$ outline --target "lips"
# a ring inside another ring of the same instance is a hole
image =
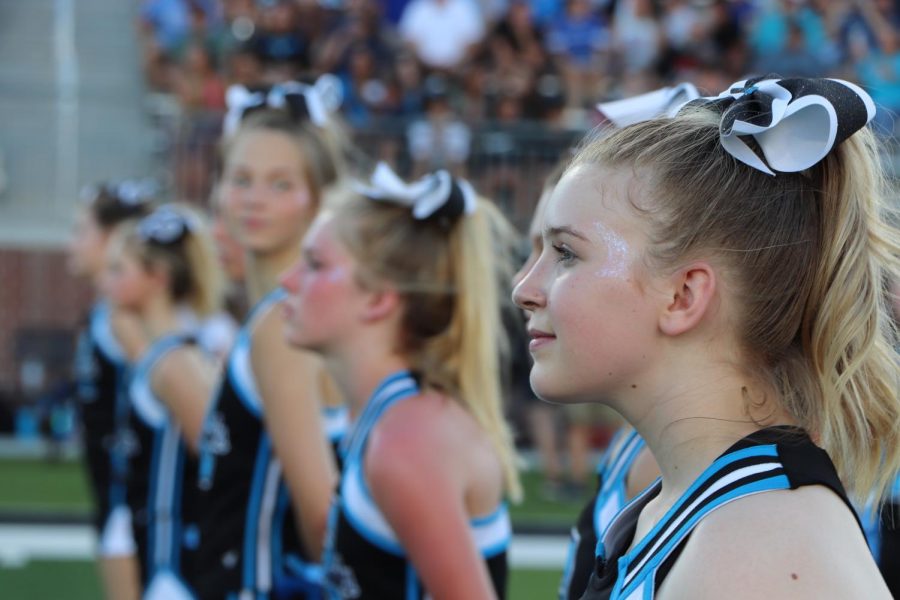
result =
[[[544,331],[532,328],[528,328],[528,334],[530,339],[529,350],[533,352],[538,349],[550,343],[556,339],[556,335]]]

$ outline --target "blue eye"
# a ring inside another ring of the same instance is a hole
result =
[[[562,244],[555,244],[552,246],[557,255],[557,262],[565,262],[565,263],[573,261],[577,256],[566,246]]]
[[[231,179],[231,184],[236,187],[240,187],[244,188],[249,187],[251,183],[250,178],[244,175],[238,174],[240,175],[234,175]]]

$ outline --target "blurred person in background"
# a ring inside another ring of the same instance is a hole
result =
[[[303,235],[319,208],[322,195],[343,170],[342,156],[336,143],[334,117],[318,88],[292,82],[257,92],[236,88],[229,90],[229,109],[222,149],[222,171],[215,190],[222,218],[243,249],[245,294],[251,306],[226,361],[223,377],[205,419],[200,448],[199,497],[205,509],[198,522],[198,544],[189,581],[201,598],[220,598],[241,594],[259,598],[315,598],[321,583],[315,564],[320,556],[329,504],[336,479],[336,466],[329,440],[342,434],[340,417],[327,409],[340,404],[317,358],[287,346],[283,336],[282,290],[277,277],[297,259]]]
[[[459,118],[451,105],[449,83],[442,75],[430,75],[425,82],[425,112],[423,117],[410,123],[407,132],[407,139],[410,155],[413,161],[413,174],[421,174],[436,168],[445,168],[455,174],[464,173],[470,150],[472,133],[469,127]]]
[[[485,21],[475,0],[412,0],[404,9],[398,28],[401,37],[424,65],[433,69],[451,70],[465,61],[485,35]]]
[[[311,54],[310,41],[301,34],[298,25],[297,6],[293,0],[262,0],[258,3],[259,13],[255,33],[248,43],[253,47],[262,62],[266,80],[269,84],[297,79],[309,69],[311,62]]]
[[[97,555],[103,589],[110,600],[132,600],[140,597],[140,569],[132,527],[132,516],[126,499],[127,457],[124,442],[130,403],[126,389],[127,373],[131,363],[142,351],[145,340],[136,319],[112,309],[106,300],[98,299],[90,311],[86,325],[79,337],[74,358],[73,372],[82,432],[83,454],[94,507],[93,522],[98,541]],[[76,224],[69,246],[69,270],[75,276],[88,280],[99,295],[108,242],[116,227],[149,213],[160,190],[151,181],[129,180],[116,183],[110,182],[86,188],[82,194],[83,203],[76,216]]]
[[[182,206],[162,205],[136,223],[128,224],[116,231],[107,251],[103,288],[112,305],[136,318],[148,344],[135,362],[128,386],[131,408],[129,422],[131,445],[128,460],[128,500],[133,516],[133,528],[141,565],[142,597],[146,600],[189,600],[195,597],[184,580],[184,571],[189,569],[198,507],[195,501],[196,455],[203,419],[216,379],[216,362],[198,343],[194,333],[186,328],[182,314],[186,307],[198,320],[212,315],[219,309],[221,297],[221,275],[208,229],[197,214]]]
[[[564,12],[550,24],[547,33],[547,48],[556,60],[566,85],[566,95],[570,108],[581,110],[590,102],[594,102],[600,94],[603,74],[607,69],[607,60],[611,42],[610,29],[602,15],[593,8],[589,0],[566,0]]]

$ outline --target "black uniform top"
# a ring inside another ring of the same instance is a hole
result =
[[[124,352],[112,331],[109,306],[101,302],[93,307],[88,317],[86,326],[79,336],[75,354],[74,367],[75,387],[83,430],[84,456],[88,470],[91,489],[95,499],[95,526],[100,533],[112,509],[126,503],[127,458],[121,443],[127,423],[129,404],[126,389],[128,363]]]
[[[607,450],[598,465],[598,485],[596,493],[583,509],[571,531],[570,547],[559,590],[559,600],[576,600],[580,598],[587,584],[594,567],[597,544],[614,518],[628,502],[627,485],[627,477],[634,462],[641,451],[646,446],[642,438],[632,429],[625,428],[618,431],[611,441]]]
[[[261,300],[251,311],[239,332],[228,358],[218,392],[214,395],[205,419],[200,446],[200,464],[197,488],[201,511],[192,538],[195,544],[192,572],[188,579],[200,599],[218,599],[241,593],[256,600],[272,597],[302,598],[318,593],[322,572],[309,561],[294,525],[289,495],[282,475],[281,466],[273,451],[271,440],[264,428],[261,400],[251,365],[252,332],[262,316],[275,307],[284,296],[284,290],[277,289]],[[332,435],[341,435],[340,416],[329,413],[332,426],[329,430]]]
[[[736,443],[710,465],[644,538],[630,550],[640,512],[661,491],[661,480],[631,501],[612,523],[598,546],[595,568],[582,600],[614,599],[651,600],[674,564],[694,528],[707,514],[729,502],[748,495],[774,490],[793,489],[809,485],[822,485],[831,489],[853,510],[829,456],[812,442],[805,432],[796,428],[772,427],[755,432]]]
[[[183,562],[182,552],[184,528],[194,520],[194,506],[192,488],[183,484],[196,478],[196,461],[188,452],[179,426],[164,403],[153,393],[151,382],[153,368],[169,353],[178,348],[196,343],[188,334],[171,334],[158,339],[147,349],[134,368],[129,388],[132,408],[129,424],[135,442],[130,457],[128,495],[133,517],[133,525],[139,554],[146,598],[161,597],[150,592],[164,588],[164,596],[173,600],[192,597],[182,580]]]
[[[391,375],[379,385],[343,444],[344,464],[338,494],[329,521],[324,562],[327,596],[332,599],[407,600],[426,598],[427,592],[394,532],[374,501],[368,489],[363,468],[366,441],[373,428],[388,407],[418,393],[418,385],[410,373],[404,371]],[[470,521],[470,530],[487,566],[498,598],[505,598],[507,571],[507,550],[511,536],[510,520],[505,504],[501,504],[494,513]]]

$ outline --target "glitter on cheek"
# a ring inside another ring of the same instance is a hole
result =
[[[629,275],[629,262],[630,248],[627,242],[620,236],[600,222],[595,222],[594,227],[604,244],[606,252],[606,257],[603,265],[597,272],[597,276],[609,278],[627,279]]]

